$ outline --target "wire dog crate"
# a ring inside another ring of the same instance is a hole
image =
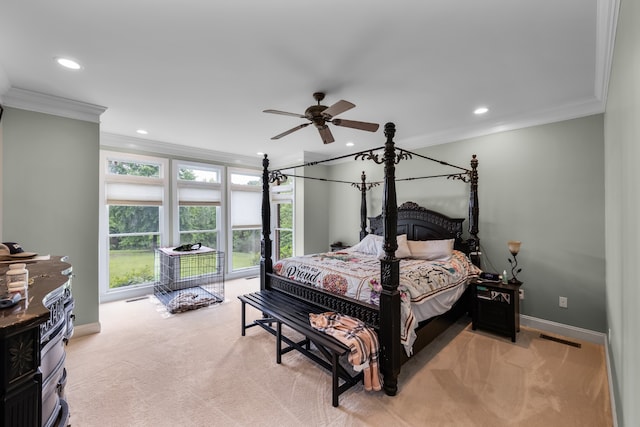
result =
[[[174,251],[173,248],[158,248],[155,252],[155,262],[156,270],[154,288],[154,295],[166,308],[172,314],[195,309],[223,302],[224,298],[224,253],[207,247],[203,246],[196,250],[185,252]]]

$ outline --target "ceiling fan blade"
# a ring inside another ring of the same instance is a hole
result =
[[[305,117],[307,116],[296,113],[293,113],[276,110],[270,109],[266,109],[268,110],[263,110],[263,112],[268,113],[284,115],[296,117],[301,118],[307,118]]]
[[[322,111],[322,115],[326,117],[331,118],[355,107],[356,105],[344,100],[341,100]]]
[[[282,133],[271,138],[271,140],[275,140],[290,134],[311,124],[312,123],[304,123],[286,131]]]
[[[379,124],[375,123],[364,122],[358,121],[338,119],[335,119],[330,122],[337,126],[347,127],[366,131],[375,132],[379,128]]]
[[[323,127],[319,128],[318,129],[319,132],[321,137],[324,144],[328,144],[333,142],[335,141],[333,136],[328,126],[324,125]]]

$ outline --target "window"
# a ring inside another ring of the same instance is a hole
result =
[[[174,244],[198,243],[216,249],[220,247],[220,238],[219,227],[221,223],[220,216],[220,208],[222,200],[222,168],[209,165],[182,162],[176,164],[175,170],[177,202],[177,216],[178,220],[177,235],[174,240]]]
[[[260,260],[261,238],[261,219],[262,185],[261,174],[257,171],[230,169],[229,174],[230,206],[231,250],[230,262],[232,271],[257,267]]]
[[[133,285],[143,284],[154,280],[154,249],[159,246],[159,226],[160,208],[156,206],[134,206],[110,204],[108,208],[109,214],[109,289]]]
[[[293,184],[271,186],[271,200],[273,208],[272,221],[274,224],[274,258],[277,260],[293,256]]]
[[[166,197],[165,173],[166,161],[138,156],[128,155],[124,158],[117,154],[105,153],[102,157],[104,180],[105,215],[108,222],[108,232],[106,241],[108,279],[106,288],[107,292],[122,288],[151,283],[154,279],[155,271],[155,249],[161,245],[164,220],[163,216]]]
[[[184,159],[174,159],[121,152],[101,150],[101,180],[100,197],[104,206],[100,213],[100,298],[102,302],[147,295],[155,282],[156,268],[155,249],[161,247],[174,247],[182,244],[197,243],[225,252],[225,275],[240,277],[255,273],[260,261],[261,239],[262,172],[258,170],[242,169]],[[292,254],[293,221],[292,202],[293,193],[282,186],[277,203],[273,204],[272,220],[277,214],[277,233],[280,250],[273,252],[277,258]]]

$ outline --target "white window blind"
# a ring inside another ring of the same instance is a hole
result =
[[[231,194],[231,201],[232,213],[231,217],[232,227],[237,228],[261,228],[261,213],[262,193],[259,188],[246,188],[238,189],[234,185]]]
[[[220,206],[222,198],[222,188],[221,184],[204,183],[193,181],[180,181],[178,184],[178,204],[182,206],[188,205],[193,206]]]
[[[290,201],[293,196],[293,184],[285,184],[287,185],[271,186],[271,199],[273,202],[286,201]]]
[[[114,205],[150,205],[159,206],[163,204],[164,184],[162,178],[156,178],[132,176],[124,176],[116,175],[106,177],[106,189],[105,194],[107,204]]]

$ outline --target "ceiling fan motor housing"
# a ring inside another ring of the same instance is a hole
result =
[[[322,105],[314,105],[306,109],[305,115],[309,120],[313,122],[315,126],[319,128],[323,127],[327,124],[325,123],[326,119],[321,113],[329,107]]]

